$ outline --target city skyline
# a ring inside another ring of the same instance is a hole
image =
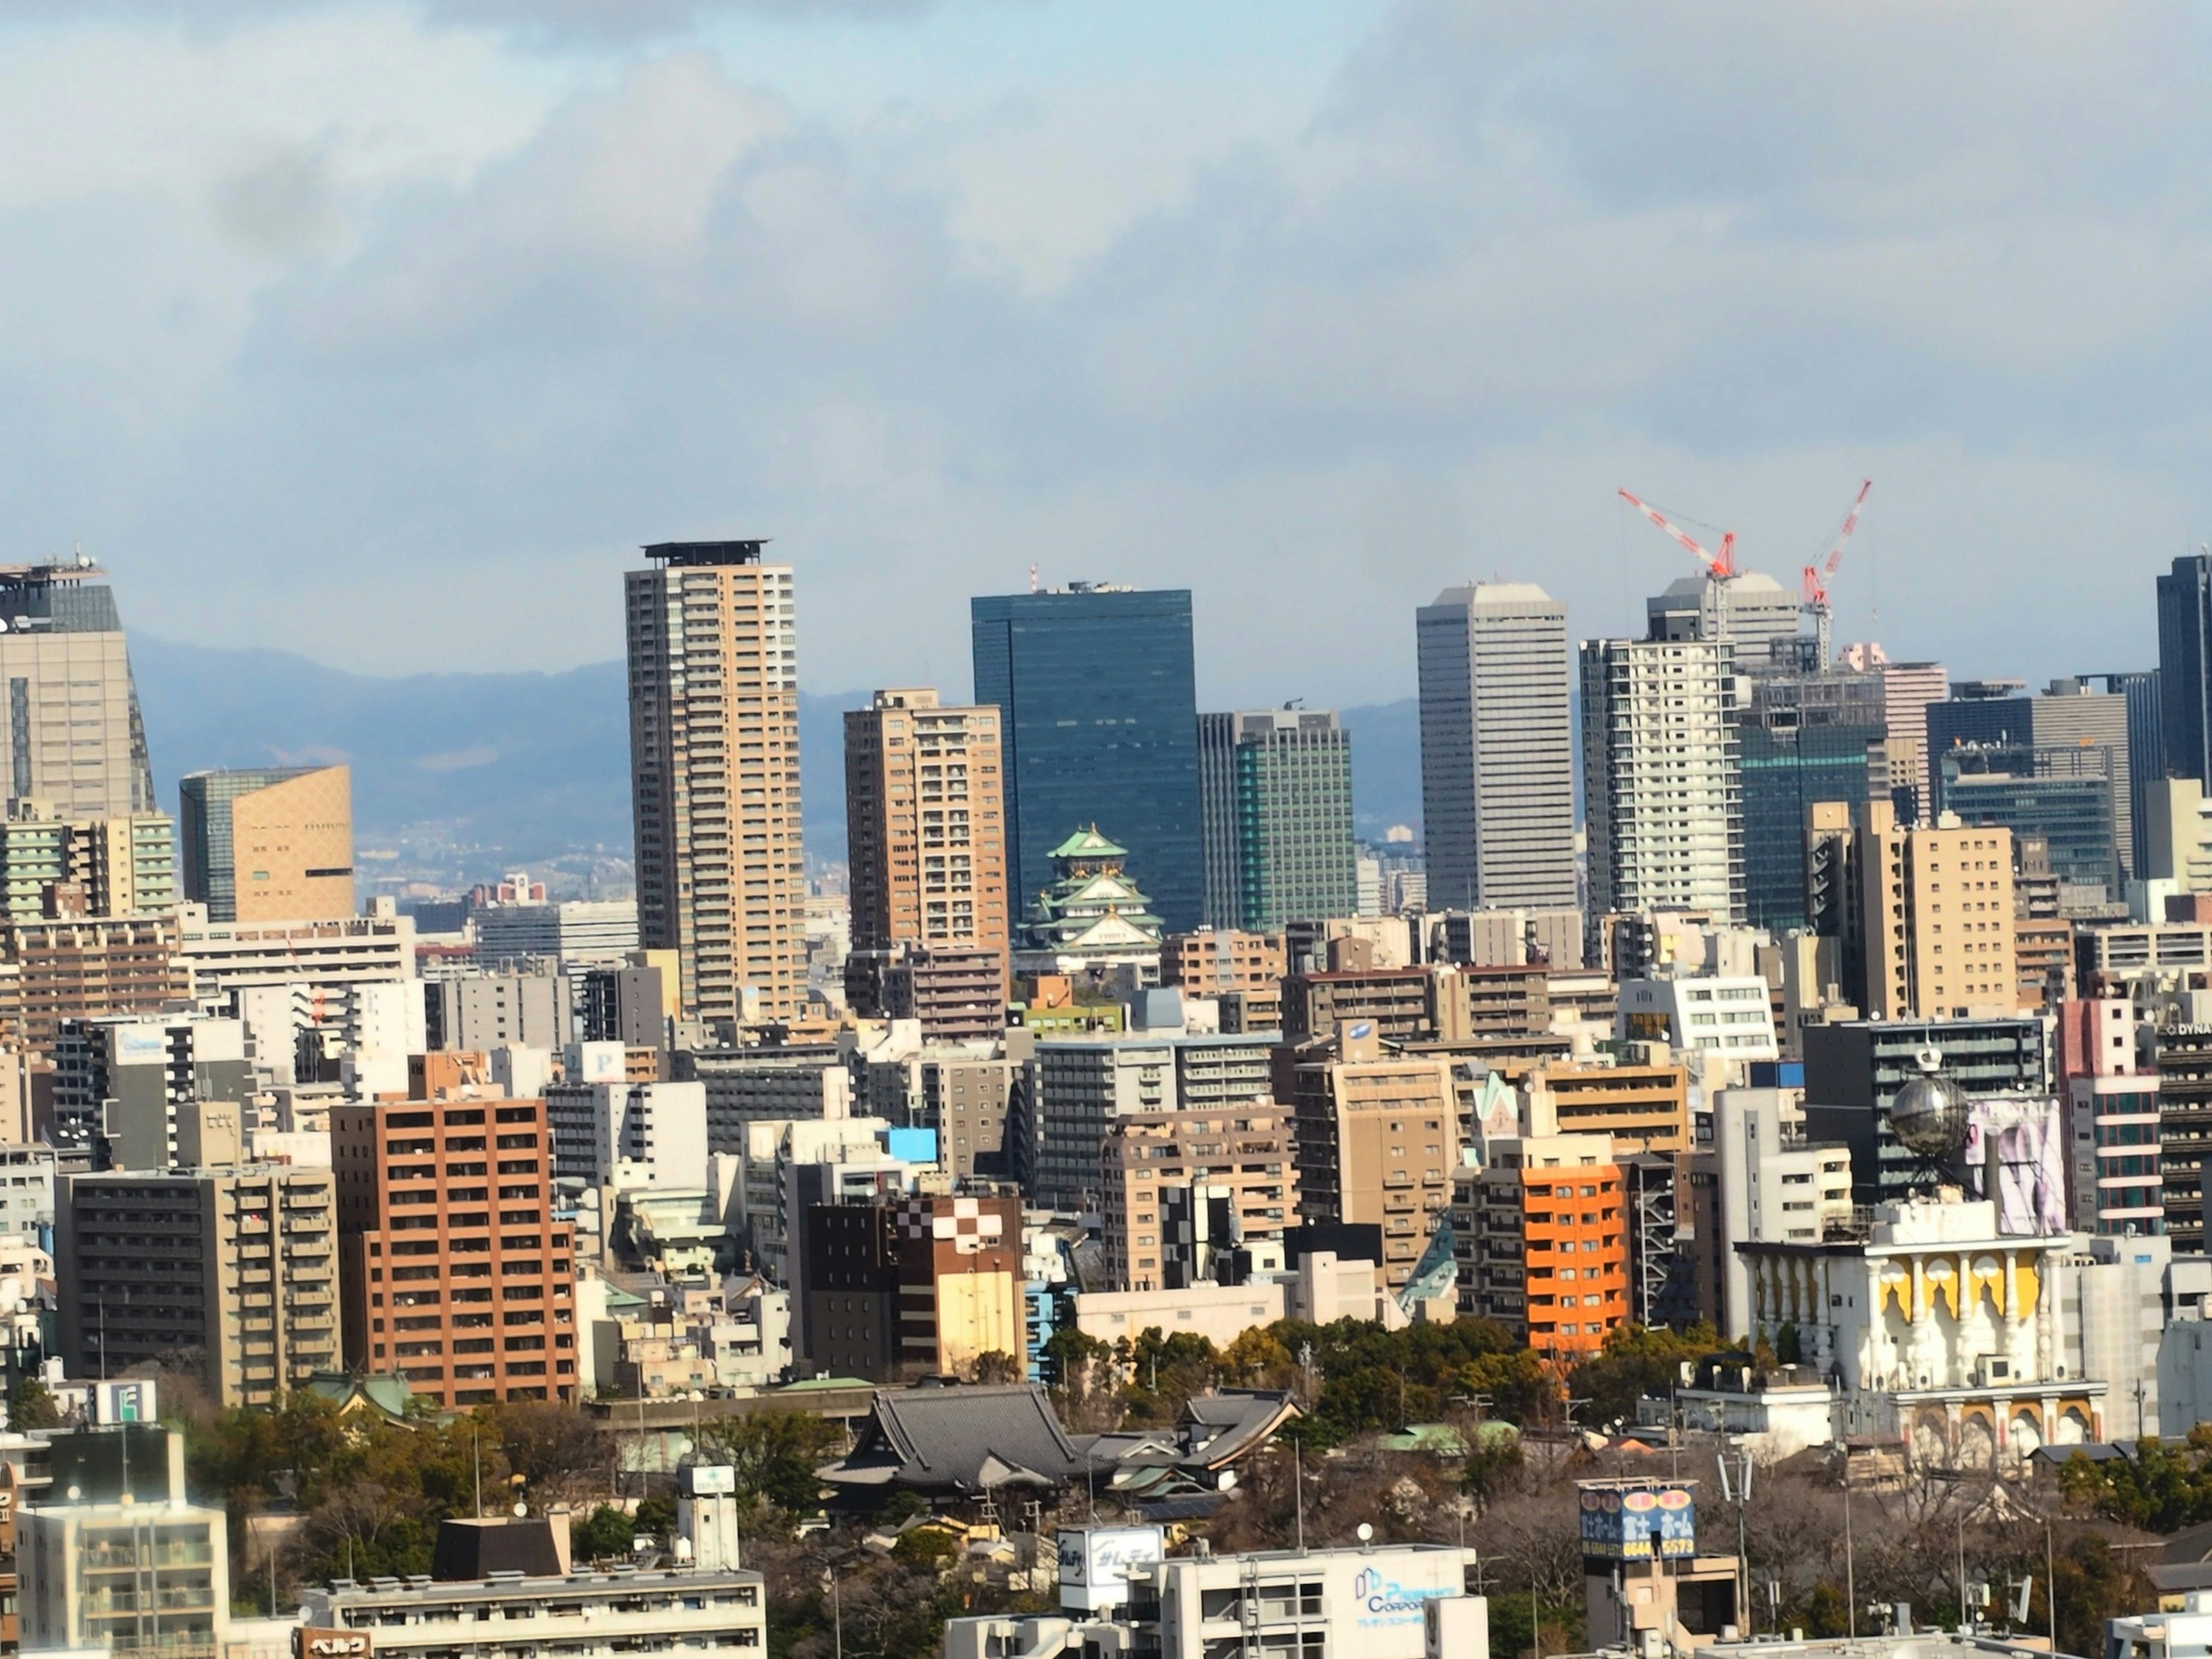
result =
[[[586,595],[634,540],[773,533],[828,617],[810,665],[823,692],[957,681],[960,599],[1018,586],[1025,574],[1194,588],[1203,704],[1358,706],[1408,694],[1400,607],[1473,577],[1542,580],[1587,637],[1640,632],[1637,601],[1692,568],[1614,497],[1618,486],[1738,537],[1742,562],[1790,587],[1869,475],[1879,483],[1835,592],[1838,640],[1881,637],[1895,657],[2031,679],[2148,659],[2152,629],[2102,580],[2061,612],[2039,599],[2081,569],[2148,574],[2203,538],[2194,261],[2179,135],[2112,119],[2200,61],[2157,6],[2104,30],[2057,26],[1987,53],[1941,15],[1884,15],[1839,44],[1814,20],[1732,8],[1590,28],[1579,9],[1219,5],[656,8],[620,36],[526,4],[208,9],[191,25],[130,5],[11,11],[0,218],[21,258],[5,292],[44,343],[0,362],[0,405],[22,460],[0,488],[19,558],[82,546],[128,586],[149,633],[229,647],[285,645],[354,671],[568,666],[618,656],[620,635]],[[2024,167],[2047,143],[2024,115],[2062,74],[2079,123],[2063,165]],[[2085,289],[2084,240],[2128,248]],[[1323,580],[1340,597],[1325,622],[1297,596]],[[325,628],[333,586],[360,627]],[[1283,685],[1275,641],[1310,672]]]

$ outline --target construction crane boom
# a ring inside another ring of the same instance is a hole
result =
[[[1667,519],[1664,515],[1623,487],[1617,493],[1657,527],[1699,559],[1711,576],[1728,580],[1738,574],[1734,561],[1735,533],[1724,532],[1718,552],[1712,552]]]
[[[1863,505],[1871,489],[1870,478],[1863,483],[1824,561],[1819,566],[1805,565],[1802,574],[1804,605],[1808,609],[1825,609],[1830,605],[1826,582],[1837,573],[1845,546],[1856,531]]]

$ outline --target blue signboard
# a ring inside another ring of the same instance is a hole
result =
[[[1695,1554],[1694,1501],[1690,1483],[1587,1483],[1580,1488],[1580,1529],[1584,1557],[1608,1560],[1641,1560],[1688,1558]]]

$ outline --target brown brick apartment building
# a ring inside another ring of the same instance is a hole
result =
[[[435,1100],[337,1104],[331,1110],[332,1157],[338,1200],[344,1346],[349,1364],[365,1370],[401,1371],[414,1390],[451,1408],[518,1399],[575,1399],[580,1378],[572,1231],[550,1219],[551,1145],[544,1102],[467,1096]]]

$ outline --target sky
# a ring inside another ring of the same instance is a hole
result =
[[[1794,586],[1869,477],[1875,488],[1834,584],[1838,633],[1977,676],[2107,672],[2154,661],[2153,575],[2212,538],[2211,15],[2192,6],[2022,3],[1353,0],[0,0],[0,559],[82,550],[112,570],[131,626],[211,645],[285,648],[356,672],[562,668],[620,654],[619,575],[644,541],[764,534],[799,572],[801,678],[822,692],[915,682],[967,690],[967,598],[1078,578],[1194,589],[1202,702],[1360,704],[1411,694],[1413,608],[1469,576],[1538,580],[1567,601],[1577,635],[1638,631],[1642,599],[1693,566],[1616,498],[1620,486],[1737,541],[1739,562]]]

